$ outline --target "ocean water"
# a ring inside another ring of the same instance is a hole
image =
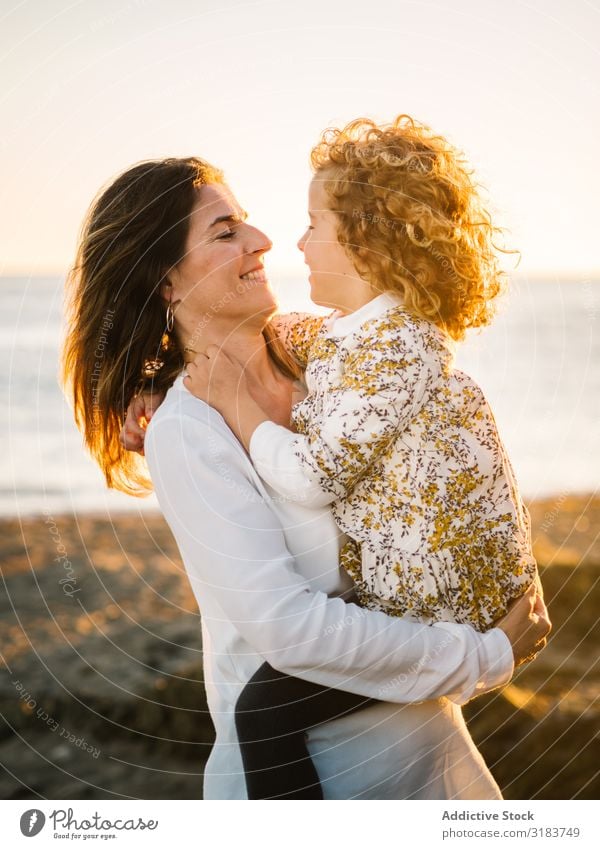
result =
[[[528,498],[597,491],[600,478],[600,280],[515,281],[493,325],[472,335],[458,350],[457,365],[477,379],[491,403],[502,436],[510,454],[523,494]],[[102,475],[86,453],[57,380],[62,323],[63,282],[57,278],[1,278],[4,307],[1,314],[0,348],[4,366],[0,373],[0,431],[3,443],[0,470],[0,514],[7,516],[70,511],[158,509],[155,498],[139,499],[106,490]],[[311,309],[305,280],[272,276],[282,310]]]

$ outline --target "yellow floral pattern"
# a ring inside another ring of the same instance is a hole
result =
[[[306,472],[325,490],[336,497],[331,509],[340,528],[351,538],[340,553],[341,564],[353,578],[362,605],[429,623],[442,620],[469,624],[481,631],[487,630],[538,575],[532,551],[529,514],[519,495],[514,473],[489,406],[479,386],[469,376],[453,367],[453,344],[436,325],[413,316],[401,306],[394,306],[342,339],[327,337],[322,318],[299,312],[277,317],[278,331],[286,346],[305,370],[308,397],[293,406],[292,417],[296,431],[308,438],[298,442],[297,454]]]

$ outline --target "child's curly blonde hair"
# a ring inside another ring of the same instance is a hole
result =
[[[358,273],[378,291],[391,290],[400,292],[409,311],[437,324],[456,340],[463,339],[466,329],[489,324],[493,315],[493,301],[504,288],[506,274],[499,268],[498,251],[508,253],[494,244],[494,235],[499,232],[482,202],[463,155],[442,138],[407,115],[400,115],[390,124],[379,126],[369,119],[358,118],[341,129],[327,129],[311,152],[311,161],[316,177],[322,177],[325,190],[338,217],[338,238],[347,251]]]

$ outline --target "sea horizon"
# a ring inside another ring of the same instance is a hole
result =
[[[489,328],[471,333],[457,351],[457,366],[475,377],[490,402],[525,500],[556,498],[569,494],[592,494],[598,490],[596,457],[600,457],[600,278],[585,274],[549,280],[512,275],[509,293],[500,300],[497,318]],[[19,275],[0,278],[8,303],[1,340],[7,368],[0,378],[0,422],[8,439],[8,460],[0,473],[0,517],[71,513],[159,511],[154,495],[142,500],[107,490],[101,473],[86,452],[58,382],[58,359],[63,326],[62,310],[64,275]],[[308,283],[299,275],[287,276],[275,268],[268,271],[282,311],[301,310],[324,312],[308,301]]]

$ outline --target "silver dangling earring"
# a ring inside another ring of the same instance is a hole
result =
[[[171,302],[170,300],[166,312],[166,328],[168,332],[172,332],[174,325],[174,313]]]

